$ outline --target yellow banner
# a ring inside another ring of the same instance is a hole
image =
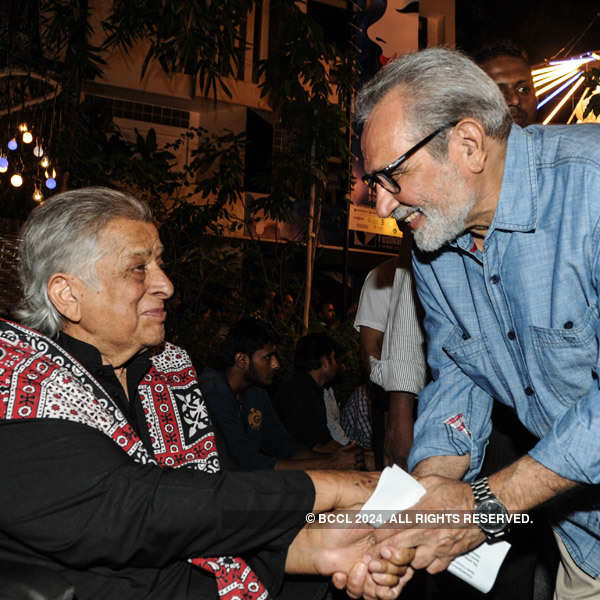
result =
[[[374,234],[384,235],[396,237],[402,237],[402,233],[393,217],[385,218],[378,217],[374,208],[363,205],[358,205],[350,204],[349,227],[351,230],[368,232]]]

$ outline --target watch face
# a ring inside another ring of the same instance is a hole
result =
[[[509,525],[508,514],[504,506],[494,499],[488,499],[481,502],[475,509],[475,517],[479,526],[485,533],[494,534],[503,531]]]

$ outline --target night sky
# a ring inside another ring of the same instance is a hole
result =
[[[569,46],[582,32],[600,10],[600,0],[575,0],[542,2],[529,0],[456,0],[456,31],[457,47],[469,52],[473,51],[493,38],[507,38],[513,40],[527,51],[532,65],[554,56],[565,46]],[[567,55],[560,55],[561,58],[600,48],[600,17],[597,17],[586,34]]]

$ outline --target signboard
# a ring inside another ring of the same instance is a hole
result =
[[[376,234],[397,237],[402,237],[402,233],[393,217],[385,218],[378,217],[374,208],[364,205],[355,205],[350,203],[349,225],[349,229],[357,231],[361,231]]]

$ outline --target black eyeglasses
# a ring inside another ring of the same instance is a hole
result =
[[[374,193],[377,183],[390,193],[396,194],[400,192],[400,186],[394,179],[392,175],[400,165],[442,131],[450,127],[453,127],[459,122],[457,121],[439,128],[424,138],[412,147],[397,159],[385,167],[369,174],[365,174],[362,178],[363,183]]]

